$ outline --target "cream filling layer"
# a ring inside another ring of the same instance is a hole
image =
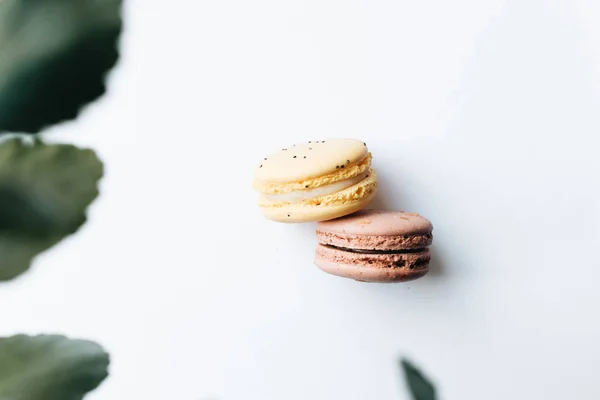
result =
[[[267,199],[273,202],[281,202],[296,203],[312,199],[329,195],[346,189],[360,182],[366,178],[369,172],[369,169],[363,173],[355,177],[312,189],[309,189],[282,194],[276,194],[264,195]]]

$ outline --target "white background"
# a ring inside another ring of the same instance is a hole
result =
[[[112,353],[111,377],[88,399],[201,400],[408,400],[397,366],[398,357],[408,356],[436,381],[443,399],[471,400],[540,399],[599,399],[598,368],[600,361],[600,260],[595,251],[600,243],[600,5],[597,0],[305,0],[291,1],[269,0],[128,0],[122,62],[110,79],[110,95],[88,109],[79,121],[54,128],[47,137],[94,147],[107,164],[101,198],[91,207],[90,221],[80,233],[38,258],[30,273],[0,290],[0,334],[57,332],[98,341]],[[281,225],[261,218],[251,186],[253,165],[271,150],[296,142],[351,136],[368,142],[381,178],[378,206],[421,213],[435,223],[432,274],[416,282],[397,285],[366,284],[329,276],[313,267],[314,225]]]

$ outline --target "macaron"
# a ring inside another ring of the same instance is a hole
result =
[[[386,211],[364,210],[354,214],[330,221],[317,223],[317,238],[319,242],[316,253],[315,264],[326,273],[365,282],[402,282],[417,279],[427,274],[431,257],[429,249],[433,239],[432,233],[433,227],[431,222],[418,214],[401,211]]]
[[[260,193],[259,204],[264,216],[272,221],[294,223],[324,221],[351,214],[367,206],[375,196],[377,191],[377,175],[371,167],[372,156],[365,142],[359,140],[339,138],[319,141],[310,141],[289,146],[266,156],[258,163],[254,171],[253,188]]]

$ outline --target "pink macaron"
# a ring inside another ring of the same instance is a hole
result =
[[[316,253],[315,264],[325,272],[335,275],[365,282],[402,282],[417,279],[427,274],[431,257],[428,247],[432,242],[432,233],[433,227],[430,221],[418,214],[401,211],[387,211],[365,210],[345,217],[318,223],[317,228],[317,238],[319,242]]]

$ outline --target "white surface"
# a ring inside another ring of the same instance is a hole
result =
[[[93,206],[90,223],[78,235],[38,259],[31,273],[0,290],[0,334],[56,332],[97,340],[112,352],[111,376],[89,400],[124,399],[323,400],[408,400],[398,373],[397,357],[408,355],[437,381],[443,399],[477,400],[534,399],[598,399],[600,263],[595,251],[600,241],[600,135],[600,4],[595,0],[428,0],[179,1],[129,0],[124,62],[111,79],[111,94],[89,110],[79,122],[55,128],[51,137],[96,147],[108,166],[101,199]],[[369,285],[327,276],[312,265],[315,242],[312,225],[281,225],[261,219],[250,184],[252,167],[266,152],[295,142],[331,137],[358,137],[368,142],[381,178],[379,205],[422,213],[435,225],[434,272],[427,278],[405,285]]]

